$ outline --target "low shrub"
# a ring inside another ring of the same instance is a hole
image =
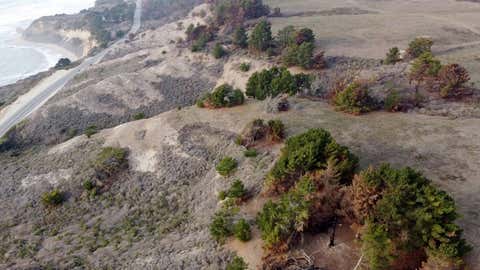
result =
[[[92,126],[87,127],[84,133],[85,133],[85,135],[89,138],[98,132],[98,130],[96,126],[94,125],[90,125]]]
[[[241,63],[239,68],[241,68],[239,69],[243,72],[247,72],[249,71],[251,67],[250,63]]]
[[[237,167],[238,165],[236,160],[230,157],[225,157],[217,164],[216,169],[219,174],[225,177],[230,175]]]
[[[248,37],[246,31],[244,27],[240,27],[236,29],[233,36],[233,44],[238,47],[241,48],[247,48],[248,46]]]
[[[252,158],[257,157],[258,154],[256,149],[249,149],[245,151],[244,154],[245,157]]]
[[[93,190],[96,186],[95,182],[91,180],[85,180],[82,185],[82,186],[85,190],[89,191]]]
[[[400,108],[399,108],[401,100],[401,98],[397,91],[390,91],[386,98],[385,97],[384,105],[384,109],[387,111],[392,112],[399,111]]]
[[[468,71],[463,67],[457,64],[449,64],[451,65],[446,65],[442,67],[439,71],[438,75],[438,79],[440,83],[440,96],[444,98],[461,95],[464,89],[464,85],[469,81],[470,81],[470,77]]]
[[[222,201],[226,199],[227,197],[227,192],[225,191],[220,191],[218,195],[218,199]]]
[[[134,114],[133,118],[135,119],[133,120],[141,120],[146,118],[146,116],[143,112],[139,112],[139,113]]]
[[[235,140],[235,144],[240,146],[241,144],[242,146],[242,138],[239,134],[238,136],[236,136]]]
[[[394,47],[390,49],[386,56],[385,61],[384,59],[384,64],[391,65],[396,64],[396,63],[401,61],[400,52],[401,51],[397,48],[399,47]]]
[[[70,59],[68,58],[61,58],[61,60],[60,58],[55,66],[55,69],[65,69],[69,67],[72,63]]]
[[[65,199],[64,193],[61,191],[57,189],[54,189],[54,190],[47,192],[43,193],[41,197],[41,200],[44,205],[49,206],[55,206],[59,205],[63,203]]]
[[[204,96],[206,97],[197,100],[196,102],[196,106],[199,108],[205,108],[205,106],[204,99],[208,96]]]
[[[125,32],[121,30],[117,30],[119,31],[116,31],[115,35],[117,39],[123,38],[125,36]]]
[[[127,165],[127,160],[128,150],[121,148],[107,147],[102,149],[102,150],[97,156],[93,163],[94,168],[98,178],[102,179],[103,178],[109,177],[115,174]]]
[[[213,55],[215,59],[219,59],[225,56],[226,54],[226,52],[222,45],[220,43],[216,43],[216,44],[213,49],[212,54]]]
[[[226,270],[246,270],[248,269],[248,265],[241,257],[235,256],[231,262],[227,265]]]
[[[283,140],[285,136],[285,126],[281,120],[270,120],[266,125],[262,119],[257,119],[248,124],[248,126],[244,130],[238,140],[240,144],[241,144],[247,147],[253,147],[262,141],[266,140],[271,143],[274,142],[279,142]]]
[[[334,100],[334,104],[337,110],[357,115],[364,113],[369,112],[373,109],[374,105],[373,98],[369,94],[368,89],[362,84],[357,82],[353,82],[344,89],[336,92],[333,98]]]
[[[250,240],[251,238],[251,229],[249,223],[244,219],[240,219],[240,220],[236,222],[233,229],[234,235],[237,239],[243,242],[246,242]]]
[[[234,182],[227,192],[226,191],[226,196],[230,198],[239,199],[243,198],[246,196],[247,192],[242,181],[237,179]]]
[[[231,107],[241,105],[244,103],[245,99],[243,92],[239,89],[235,89],[231,86],[227,84],[224,84],[216,88],[215,88],[213,92],[206,95],[201,99],[197,101],[197,106],[201,108],[206,107],[212,108],[216,108]]]
[[[90,180],[85,180],[82,185],[85,190],[90,196],[90,197],[94,197],[98,195],[100,191],[99,186],[98,188],[96,184],[94,181]]]
[[[268,122],[268,133],[269,141],[274,142],[278,142],[283,140],[285,136],[285,127],[282,121],[280,120],[271,120],[269,121]]]
[[[210,233],[213,238],[218,242],[223,243],[225,240],[227,238],[233,234],[233,222],[231,214],[226,211],[222,210],[223,211],[219,211],[214,215],[212,223],[210,225]]]
[[[16,138],[18,129],[18,125],[16,125],[8,130],[5,135],[1,136],[0,139],[0,152],[7,151],[12,149],[16,147],[17,143],[17,139]]]
[[[191,51],[194,52],[198,52],[204,50],[208,42],[212,41],[214,37],[213,31],[214,30],[204,25],[199,25],[195,26],[192,24],[187,28],[186,32],[188,41],[191,42]]]
[[[74,128],[68,128],[66,132],[65,132],[68,139],[70,139],[76,136],[78,132],[78,130]]]

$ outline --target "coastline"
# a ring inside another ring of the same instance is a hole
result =
[[[24,38],[19,33],[19,37],[15,40],[15,45],[24,46],[28,46],[34,48],[47,49],[51,51],[55,52],[63,57],[69,58],[72,62],[77,60],[81,58],[73,52],[63,47],[53,43],[45,43],[29,41]]]
[[[55,66],[60,58],[67,58],[74,62],[82,58],[77,55],[73,52],[59,45],[51,43],[45,43],[29,41],[23,38],[20,33],[17,33],[16,37],[9,42],[8,44],[15,47],[22,48],[27,48],[35,51],[40,54],[44,56],[45,60],[35,69],[22,74],[12,74],[9,76],[2,77],[0,81],[0,86],[14,84],[20,80],[33,76],[41,72],[47,71]]]

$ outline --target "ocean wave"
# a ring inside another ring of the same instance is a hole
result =
[[[55,65],[60,58],[66,56],[51,48],[41,44],[31,43],[26,44],[17,42],[19,38],[18,28],[25,28],[34,20],[40,17],[50,15],[76,13],[83,9],[93,7],[95,0],[14,0],[0,0],[0,82],[0,86],[16,82],[16,81],[46,70]]]
[[[15,55],[23,55],[30,56],[29,59],[18,59],[19,66],[9,61],[11,63],[3,63],[0,58],[0,65],[2,65],[4,69],[0,78],[0,85],[5,85],[30,76],[49,69],[57,63],[59,59],[66,56],[50,48],[39,45],[32,46],[24,45],[14,46],[16,45],[10,45],[6,46],[0,46],[0,57],[3,53],[1,51]],[[39,57],[30,57],[33,55]]]

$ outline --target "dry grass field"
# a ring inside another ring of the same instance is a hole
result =
[[[387,50],[394,46],[405,48],[410,40],[418,36],[429,36],[435,41],[434,52],[447,62],[458,62],[468,68],[472,76],[473,83],[480,84],[480,4],[466,1],[442,0],[408,0],[404,1],[388,0],[301,0],[297,1],[285,0],[266,0],[271,7],[281,7],[283,17],[271,19],[274,32],[287,25],[303,26],[311,28],[315,31],[319,46],[325,50],[328,55],[341,55],[372,58],[383,58]]]

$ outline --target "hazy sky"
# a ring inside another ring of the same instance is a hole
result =
[[[59,14],[60,13],[75,13],[83,9],[94,6],[95,0],[0,0],[0,26],[16,24],[23,22],[27,22],[42,16]]]

